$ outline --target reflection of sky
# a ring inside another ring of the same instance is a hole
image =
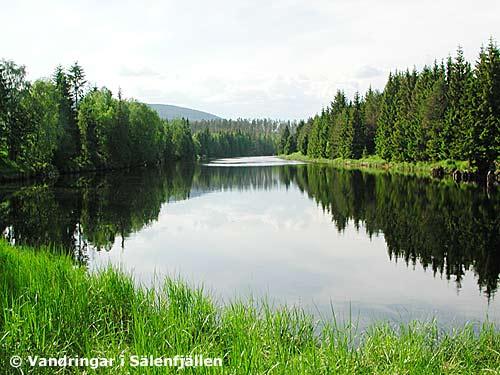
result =
[[[459,293],[454,282],[434,276],[431,270],[424,271],[420,265],[409,267],[401,261],[397,263],[389,260],[383,236],[369,238],[361,228],[358,233],[351,223],[343,233],[338,233],[329,216],[295,187],[276,186],[270,190],[229,191],[209,193],[192,199],[163,205],[158,221],[127,239],[123,252],[118,238],[110,253],[93,253],[91,258],[97,266],[110,261],[134,272],[135,277],[149,283],[155,275],[176,275],[195,284],[204,284],[213,294],[226,300],[237,297],[266,296],[279,303],[300,304],[308,310],[328,313],[331,301],[336,312],[341,316],[347,316],[350,305],[354,315],[361,314],[362,319],[383,318],[407,319],[437,316],[446,322],[451,319],[484,320],[488,307],[486,298],[481,294],[471,271],[466,273]],[[489,309],[490,319],[499,319],[499,302],[492,301]]]
[[[236,167],[243,166],[247,167],[258,166],[269,166],[292,165],[297,165],[306,164],[303,162],[290,160],[280,159],[276,157],[272,156],[258,156],[256,157],[249,157],[227,158],[223,158],[214,160],[204,164],[205,166],[220,167]]]

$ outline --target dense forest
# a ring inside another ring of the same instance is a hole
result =
[[[286,126],[282,132],[279,143],[279,152],[289,154],[298,151],[313,158],[330,158],[357,159],[371,155],[376,155],[388,161],[436,161],[450,159],[468,161],[482,176],[499,161],[500,149],[500,52],[496,43],[491,39],[486,48],[482,47],[474,68],[465,60],[463,52],[459,46],[456,56],[430,66],[425,66],[420,72],[415,69],[390,74],[383,92],[370,89],[362,96],[357,92],[351,101],[339,90],[330,105],[313,118],[299,123],[296,132]]]
[[[356,93],[351,101],[339,90],[330,105],[312,119],[295,123],[267,119],[255,120],[229,120],[219,119],[189,123],[186,119],[164,120],[146,104],[123,98],[120,91],[115,98],[109,89],[88,86],[83,68],[77,62],[67,70],[58,66],[50,79],[27,81],[25,67],[6,60],[0,60],[0,178],[21,173],[29,174],[122,168],[171,160],[193,160],[198,157],[218,157],[300,153],[312,158],[355,159],[375,155],[388,161],[414,162],[418,161],[465,160],[483,176],[498,163],[500,152],[500,52],[495,42],[491,39],[489,44],[481,49],[475,67],[466,61],[460,47],[456,56],[419,70],[391,72],[383,92],[370,89],[363,95]]]
[[[263,134],[270,135],[278,132],[286,126],[292,127],[296,126],[295,122],[286,121],[269,119],[245,119],[240,118],[236,119],[222,119],[202,120],[191,122],[191,130],[194,132],[202,131],[208,128],[211,132],[230,131],[238,130],[246,133],[255,134]]]
[[[201,132],[198,136],[192,137],[189,121],[184,119],[164,120],[147,105],[131,99],[124,100],[120,91],[116,97],[106,88],[91,87],[87,83],[83,68],[77,62],[67,70],[59,65],[50,79],[39,79],[32,83],[27,80],[25,67],[17,65],[13,61],[0,60],[0,177],[17,176],[21,174],[50,174],[54,172],[111,169],[157,163],[167,160],[193,160],[198,156],[240,156],[275,153],[276,136],[263,135],[246,129],[211,133]]]
[[[198,131],[194,136],[195,142],[198,146],[198,152],[200,156],[205,158],[222,157],[247,156],[272,155],[276,153],[276,134],[262,134],[240,130],[230,131],[210,131],[208,127],[202,131]]]

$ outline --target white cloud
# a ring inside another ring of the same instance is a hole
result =
[[[359,69],[358,70],[356,74],[356,77],[361,78],[372,78],[380,76],[385,74],[382,70],[375,67],[365,65]]]
[[[120,85],[126,95],[148,102],[161,102],[197,108],[227,117],[256,117],[301,118],[310,116],[328,104],[337,89],[344,89],[350,96],[357,90],[364,91],[369,86],[382,88],[388,71],[426,64],[454,53],[457,44],[463,45],[468,60],[475,61],[480,45],[491,37],[500,38],[500,2],[493,0],[479,0],[473,3],[463,0],[422,1],[370,0],[280,0],[271,2],[262,0],[166,1],[48,1],[33,1],[2,3],[3,27],[1,57],[27,65],[31,79],[50,75],[57,64],[69,65],[77,59],[86,70],[88,80],[116,91]]]
[[[135,69],[130,67],[122,66],[119,72],[120,75],[127,77],[162,77],[162,75],[148,67],[144,67]]]

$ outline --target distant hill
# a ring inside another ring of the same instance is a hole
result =
[[[158,104],[147,104],[153,109],[157,111],[158,115],[162,118],[168,120],[176,118],[186,118],[192,121],[208,120],[221,119],[218,116],[205,112],[177,106],[172,105]]]

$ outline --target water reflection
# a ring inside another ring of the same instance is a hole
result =
[[[404,176],[381,173],[376,175],[353,171],[313,166],[297,169],[285,169],[287,179],[293,180],[300,188],[331,214],[333,222],[340,232],[345,229],[350,219],[358,229],[362,222],[368,236],[382,232],[386,241],[390,259],[402,259],[408,264],[420,263],[424,268],[430,267],[434,273],[445,275],[447,279],[454,278],[459,288],[466,270],[472,269],[477,277],[478,284],[484,291],[487,297],[492,296],[497,289],[500,271],[500,200],[498,195],[490,196],[476,187],[451,183],[440,183]]]
[[[409,266],[421,266],[439,276],[454,280],[459,290],[468,270],[472,271],[477,284],[487,299],[493,298],[498,286],[500,270],[500,195],[488,196],[477,187],[432,181],[399,175],[366,173],[316,165],[270,165],[257,167],[178,164],[135,171],[61,178],[54,184],[45,183],[26,186],[4,185],[0,187],[0,230],[11,242],[35,245],[48,244],[67,249],[81,262],[87,262],[90,249],[109,250],[118,245],[128,251],[127,241],[134,234],[156,225],[162,210],[176,212],[175,202],[202,196],[211,192],[254,192],[259,194],[245,196],[250,202],[243,213],[237,213],[240,195],[216,195],[198,212],[190,205],[191,218],[183,223],[181,212],[168,218],[170,225],[183,225],[184,232],[200,221],[200,216],[207,214],[205,225],[211,225],[211,232],[222,227],[217,217],[225,203],[233,201],[225,215],[235,217],[230,230],[236,231],[244,225],[250,237],[219,233],[212,247],[244,248],[238,241],[250,241],[259,234],[251,218],[259,210],[261,216],[290,189],[303,193],[316,202],[330,219],[337,233],[353,236],[354,240],[341,246],[348,250],[357,246],[377,247],[369,240],[378,236],[385,241],[389,259],[393,262],[403,261]],[[262,263],[270,253],[287,244],[284,236],[295,237],[295,243],[302,241],[304,255],[314,247],[307,244],[319,242],[326,249],[332,249],[339,244],[327,243],[330,236],[323,227],[314,229],[305,223],[311,204],[293,207],[298,198],[294,195],[268,215],[267,224],[279,228],[272,236],[267,236],[268,243],[265,249],[247,249],[251,253],[246,262],[259,262],[259,250]],[[281,271],[260,263],[267,273],[279,275]],[[173,241],[170,245],[177,250],[195,243],[180,243]],[[364,261],[355,257],[353,249],[352,258],[347,261],[344,267]],[[289,231],[279,227],[288,221],[296,227]],[[366,264],[364,277],[369,278],[371,264]],[[168,229],[159,230],[159,237],[169,235]],[[310,272],[308,278],[321,278],[321,274]],[[321,264],[323,255],[310,253]],[[332,242],[339,241],[339,236],[330,238]],[[232,270],[234,279],[239,270]],[[356,231],[348,232],[351,224]],[[227,244],[216,244],[217,239]],[[300,285],[289,286],[300,290]],[[192,218],[198,215],[198,222]]]

